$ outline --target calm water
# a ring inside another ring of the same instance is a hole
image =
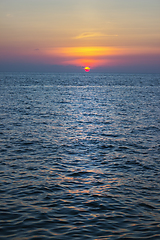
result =
[[[1,74],[0,79],[0,162],[0,239],[13,239],[17,240],[36,239],[55,239],[59,240],[82,239],[160,239],[160,144],[159,140],[160,132],[160,75],[91,74]]]

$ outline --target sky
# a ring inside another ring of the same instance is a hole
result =
[[[0,71],[15,71],[74,72],[83,72],[86,66],[90,67],[92,72],[103,72],[160,73],[160,0],[0,0]]]

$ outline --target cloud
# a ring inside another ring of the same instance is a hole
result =
[[[88,38],[97,37],[116,37],[119,35],[109,35],[97,32],[85,32],[73,38],[76,39]]]
[[[7,13],[6,16],[8,18],[12,17],[13,16],[9,13]]]

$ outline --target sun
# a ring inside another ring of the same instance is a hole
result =
[[[89,72],[90,71],[90,67],[86,67],[84,68],[86,72]]]

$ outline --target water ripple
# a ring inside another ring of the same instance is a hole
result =
[[[160,236],[160,206],[159,193],[160,189],[159,140],[159,83],[160,75],[90,74],[1,74],[1,106],[0,141],[1,145],[0,170],[0,239],[54,239],[58,240],[65,239],[98,239],[151,239],[158,240]]]

